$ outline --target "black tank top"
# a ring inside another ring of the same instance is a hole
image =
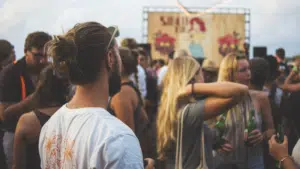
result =
[[[40,164],[40,158],[38,148],[38,140],[36,143],[28,144],[27,143],[26,160],[26,169],[41,169]],[[34,112],[40,123],[41,127],[42,128],[44,124],[48,121],[51,116],[49,116],[37,110],[32,111]]]
[[[300,131],[300,123],[296,121],[300,118],[300,113],[299,115],[300,109],[300,104],[299,106],[300,100],[300,92],[298,91],[296,92],[294,92],[290,94],[290,98],[289,99],[291,107],[290,119],[293,120],[298,132]]]
[[[130,82],[126,82],[121,84],[121,86],[127,85],[128,86],[132,87],[135,91],[139,99],[138,105],[137,106],[134,112],[134,116],[135,132],[136,136],[140,139],[142,133],[145,128],[146,124],[142,124],[142,123],[143,122],[139,121],[142,111],[143,104],[143,100],[142,100],[140,92],[137,88],[133,83],[131,80]],[[114,111],[111,107],[111,100],[113,99],[110,99],[108,104],[107,111],[114,116],[116,116],[116,115]]]

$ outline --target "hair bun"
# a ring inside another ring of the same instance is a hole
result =
[[[77,47],[75,43],[72,39],[67,38],[63,36],[54,36],[54,39],[49,42],[46,46],[47,49],[46,49],[49,60],[53,65],[55,72],[60,76],[68,78],[69,77],[70,67],[73,67],[74,64],[76,64],[76,60],[77,52],[78,52]]]

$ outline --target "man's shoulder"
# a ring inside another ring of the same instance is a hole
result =
[[[20,74],[19,69],[14,65],[12,64],[7,66],[1,71],[0,76],[0,88],[3,93],[3,91],[7,92],[11,92],[11,90],[18,90],[18,89],[20,82]]]
[[[54,114],[43,129],[40,139],[40,147],[47,143],[45,142],[45,138],[51,136],[51,133],[45,133],[45,131],[50,132],[58,133],[62,135],[62,138],[67,137],[74,140],[74,151],[79,151],[83,152],[81,155],[77,154],[76,157],[88,156],[91,162],[90,165],[94,167],[100,164],[110,164],[116,166],[111,168],[133,168],[128,166],[142,166],[142,155],[138,139],[136,137],[132,131],[124,124],[114,117],[109,114],[105,109],[94,108],[82,109],[77,112],[63,107]],[[65,128],[72,129],[67,131]],[[59,123],[56,126],[55,123]]]
[[[140,75],[146,75],[146,72],[144,68],[140,65],[137,66],[138,72]]]
[[[95,130],[99,131],[102,130],[106,130],[108,134],[108,135],[129,134],[134,134],[127,125],[126,125],[120,121],[120,120],[113,116],[106,110],[102,108],[94,108],[75,110],[69,109],[65,107],[67,106],[64,106],[58,110],[49,120],[47,123],[49,126],[54,127],[58,125],[54,125],[62,122],[67,123],[71,123],[68,125],[74,125],[76,124],[72,122],[81,123],[79,122],[85,123],[82,125],[91,130]],[[84,122],[88,121],[88,123]]]
[[[160,71],[160,73],[164,73],[168,70],[168,66],[163,66]]]
[[[162,70],[166,71],[168,68],[167,64],[166,66],[165,64],[162,68]]]
[[[10,64],[5,67],[4,68],[1,72],[1,77],[11,76],[12,75],[16,73],[17,71],[17,69],[15,68],[17,68],[15,64]]]
[[[125,168],[141,168],[143,165],[143,157],[140,145],[138,140],[134,135],[128,134],[120,134],[109,137],[109,139],[106,139],[104,144],[106,148],[106,151],[102,153],[108,158],[114,160],[114,158],[116,158],[115,160],[117,160],[119,164],[116,166],[122,166]],[[99,149],[102,150],[102,149],[103,148]]]
[[[24,59],[22,59],[15,63],[12,63],[10,64],[5,67],[4,68],[1,72],[0,77],[1,80],[8,79],[13,79],[17,77],[19,78],[19,77],[22,73],[22,72],[24,65]]]

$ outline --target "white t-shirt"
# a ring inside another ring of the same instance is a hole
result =
[[[168,69],[168,66],[164,66],[159,70],[158,75],[158,79],[157,83],[159,83],[156,85],[160,86],[165,75]]]
[[[43,127],[40,134],[39,143],[39,151],[41,159],[41,167],[44,169],[59,169],[63,168],[68,169],[143,169],[143,159],[141,149],[138,140],[131,129],[104,109],[102,108],[90,108],[70,109],[64,106],[56,112]]]
[[[298,168],[299,166],[300,168],[300,139],[299,139],[293,150],[292,155],[293,158]]]
[[[138,72],[138,80],[139,84],[138,87],[140,91],[143,98],[145,98],[147,94],[147,88],[146,77],[146,73],[142,66],[140,65],[137,66]],[[135,77],[134,79],[134,75],[133,73],[130,77],[130,78],[136,85]]]

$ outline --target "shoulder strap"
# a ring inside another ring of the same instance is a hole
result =
[[[189,105],[186,105],[180,115],[180,117],[178,121],[177,130],[177,134],[176,151],[175,168],[176,169],[182,169],[182,141],[183,127],[183,123],[184,115],[188,106]]]
[[[208,169],[208,167],[206,161],[205,145],[204,132],[204,126],[202,126],[202,130],[201,135],[202,133],[201,138],[201,148],[200,152],[201,152],[200,160],[200,164],[198,168],[199,169]]]
[[[37,110],[34,110],[34,112],[38,119],[40,123],[41,127],[49,120],[50,116],[46,115],[41,112]]]
[[[107,107],[107,110],[111,115],[116,116],[115,113],[111,107],[112,97],[110,97],[109,100]]]
[[[140,90],[136,87],[132,81],[128,81],[130,82],[126,82],[121,84],[122,86],[125,85],[132,87],[135,91],[139,99],[139,104],[143,105],[143,99],[142,99]]]

